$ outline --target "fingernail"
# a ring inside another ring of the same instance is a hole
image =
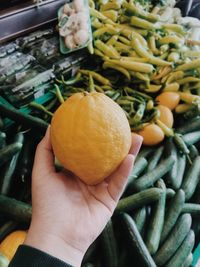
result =
[[[139,152],[142,145],[143,139],[144,138],[139,135],[134,135],[133,140],[133,144],[132,148],[130,152],[131,154],[135,155],[135,157],[137,156]]]

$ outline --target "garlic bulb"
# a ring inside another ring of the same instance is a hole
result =
[[[66,46],[70,49],[72,49],[76,47],[76,44],[74,40],[74,36],[73,35],[69,35],[65,37],[64,41]]]
[[[63,10],[64,13],[68,16],[70,16],[75,13],[75,9],[72,8],[69,4],[65,4]]]
[[[82,45],[86,43],[88,39],[88,34],[87,30],[81,29],[75,33],[74,36],[74,41],[76,45]]]

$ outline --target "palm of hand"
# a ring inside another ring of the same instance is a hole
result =
[[[82,182],[72,174],[67,172],[62,172],[56,173],[54,165],[54,157],[51,146],[49,131],[47,131],[46,135],[40,143],[37,148],[32,177],[32,201],[33,206],[32,229],[37,229],[40,234],[44,236],[53,236],[53,240],[56,238],[67,244],[84,254],[89,246],[101,232],[110,218],[122,193],[133,164],[134,159],[138,152],[142,141],[140,137],[134,136],[134,147],[131,148],[130,153],[114,173],[105,179],[105,181],[95,186],[89,186]],[[32,244],[32,235],[31,234],[27,244]],[[42,250],[45,247],[41,246]]]

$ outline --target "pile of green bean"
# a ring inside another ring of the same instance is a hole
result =
[[[150,94],[158,93],[162,91],[180,91],[190,93],[196,95],[200,95],[200,42],[196,41],[190,40],[188,35],[189,29],[185,26],[170,23],[162,18],[159,7],[154,7],[150,12],[145,10],[143,6],[134,1],[129,2],[125,1],[109,1],[105,4],[90,0],[90,10],[92,18],[93,35],[94,43],[94,53],[102,59],[102,69],[113,69],[121,73],[124,77],[124,82],[133,84],[139,90],[145,91]]]

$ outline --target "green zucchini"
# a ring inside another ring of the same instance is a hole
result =
[[[47,123],[41,119],[33,116],[22,113],[21,111],[14,108],[7,107],[7,106],[1,103],[0,104],[0,111],[1,115],[13,120],[21,125],[27,126],[30,127],[35,128],[43,133],[46,132],[48,125],[48,123]]]
[[[97,247],[97,241],[96,241],[92,243],[89,247],[84,255],[84,257],[82,261],[83,264],[88,262],[93,261],[93,258],[95,254]],[[99,239],[98,240],[99,242]]]
[[[176,178],[178,170],[178,159],[177,150],[175,145],[172,139],[173,138],[169,138],[166,143],[165,149],[166,148],[167,157],[173,157],[174,159],[174,163],[170,170],[169,171],[166,178],[168,184],[174,189],[176,189]]]
[[[0,166],[1,166],[6,162],[8,161],[21,150],[22,146],[22,143],[19,142],[15,142],[15,143],[8,145],[0,150]]]
[[[147,166],[148,164],[147,160],[143,157],[141,157],[137,159],[134,165],[132,172],[129,177],[128,179],[127,188],[130,184],[131,187],[131,185],[136,178],[137,180],[137,178],[143,171]]]
[[[96,267],[91,263],[87,263],[82,266],[84,267]]]
[[[138,230],[140,233],[142,235],[146,220],[147,215],[146,208],[145,206],[137,210],[133,213],[132,217],[134,220]]]
[[[147,167],[147,172],[154,170],[154,169],[157,165],[159,161],[160,160],[164,150],[164,148],[165,147],[161,146],[160,147],[156,149],[152,156],[149,160],[148,169]]]
[[[183,206],[182,211],[182,213],[189,213],[193,216],[200,216],[200,204],[189,203],[185,203]]]
[[[176,129],[178,133],[183,134],[184,134],[195,131],[200,130],[200,118],[198,117],[196,118],[195,118],[192,120],[188,120],[188,121],[184,123],[184,125]]]
[[[186,155],[188,155],[190,152],[187,146],[187,145],[184,140],[182,135],[181,134],[177,134],[177,132],[174,136],[174,141],[178,148],[180,152],[181,152]]]
[[[129,215],[124,213],[124,214],[121,215],[124,228],[124,233],[127,235],[130,242],[131,247],[132,245],[133,250],[137,252],[138,256],[142,261],[143,262],[143,266],[148,267],[156,267],[156,265],[151,256],[148,250],[145,245],[141,236],[134,221]]]
[[[119,201],[115,211],[118,212],[128,212],[137,208],[143,207],[145,205],[153,202],[159,199],[161,194],[162,194],[163,190],[156,188],[151,188],[135,194],[134,194],[128,197],[124,198]]]
[[[194,145],[194,144],[199,142],[200,140],[200,131],[195,131],[197,132],[186,133],[188,134],[183,135],[183,139],[185,143],[189,146]]]
[[[184,179],[181,187],[185,192],[185,196],[186,200],[189,200],[192,196],[195,191],[196,188],[200,179],[200,156],[199,156],[195,158],[193,163],[188,170]]]
[[[166,191],[166,195],[167,199],[169,199],[175,196],[175,194],[176,194],[174,190],[170,188],[167,188]]]
[[[162,266],[167,263],[168,260],[172,257],[183,241],[187,235],[190,229],[192,221],[190,214],[184,214],[180,216],[178,220],[167,239],[159,249],[153,258],[157,265],[158,266]]]
[[[172,198],[167,210],[166,211],[164,223],[163,229],[161,235],[161,244],[163,243],[172,229],[176,223],[179,216],[182,211],[185,200],[185,195],[184,191],[180,189],[180,191],[179,189],[173,198]]]
[[[139,153],[137,157],[139,159],[141,157],[148,158],[148,156],[149,156],[156,150],[154,148],[150,147],[142,147],[142,148]]]
[[[4,125],[4,123],[2,117],[0,115],[0,129],[3,129]]]
[[[195,159],[198,155],[199,157],[199,152],[195,145],[191,145],[189,148],[190,154],[189,155],[191,160]]]
[[[190,253],[185,261],[181,266],[182,267],[190,267],[192,263],[193,259],[193,255],[194,254]]]
[[[4,132],[0,131],[0,149],[6,146],[6,134]]]
[[[30,223],[32,212],[32,208],[30,205],[12,198],[7,197],[2,195],[0,195],[0,212],[19,222]]]
[[[14,221],[8,221],[0,227],[0,242],[3,241],[6,236],[12,232],[17,229],[17,227],[18,223]]]
[[[169,171],[172,167],[175,161],[175,158],[173,157],[168,157],[160,162],[155,169],[145,174],[136,180],[133,184],[134,189],[138,191],[140,191],[146,189],[154,184],[158,179],[162,178],[165,174],[169,172]]]
[[[153,210],[150,221],[148,225],[148,227],[146,241],[145,243],[151,255],[154,255],[158,249],[159,245],[164,222],[165,207],[166,199],[166,187],[163,180],[159,180],[158,183],[158,187],[162,189],[163,191],[158,201],[154,204],[153,209]]]
[[[117,267],[118,265],[118,260],[117,245],[112,222],[113,221],[109,220],[101,235],[101,245],[105,261],[104,266],[109,267]]]
[[[177,167],[178,171],[175,179],[174,180],[174,184],[173,188],[176,190],[178,190],[181,186],[183,179],[186,167],[186,161],[187,163],[186,156],[187,155],[182,155],[178,154],[178,159],[177,157],[178,162],[177,163]]]
[[[190,230],[185,239],[179,248],[173,256],[165,266],[166,267],[181,267],[183,263],[184,263],[188,256],[191,252],[194,246],[195,238],[194,232],[191,230]]]
[[[0,194],[4,195],[8,195],[12,181],[13,176],[16,170],[19,156],[21,150],[15,154],[12,158],[10,162],[7,162],[7,163],[1,175],[2,175],[2,179],[0,187]],[[17,133],[14,139],[14,142],[18,142],[22,144],[23,144],[24,140],[24,136],[23,133]]]
[[[0,267],[8,267],[9,263],[9,261],[7,257],[2,253],[0,251]]]

